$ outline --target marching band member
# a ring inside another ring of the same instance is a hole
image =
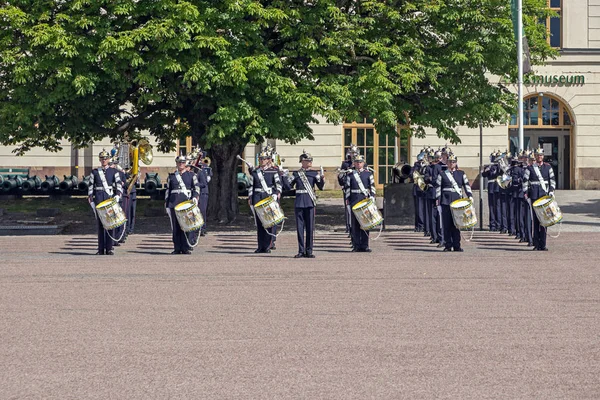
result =
[[[269,161],[268,166],[264,171],[265,175],[270,174],[275,174],[279,175],[279,179],[283,186],[284,181],[283,178],[284,172],[276,162],[276,157],[279,161],[279,156],[271,144],[266,144],[265,151],[270,154],[271,157]],[[276,250],[277,233],[279,225],[274,225],[272,228],[272,232],[270,250]],[[281,195],[277,199],[277,203],[281,204]]]
[[[445,243],[444,252],[453,250],[458,252],[462,252],[460,230],[455,226],[450,205],[454,201],[464,197],[462,190],[463,186],[468,198],[473,202],[473,196],[466,174],[461,170],[457,169],[457,157],[452,154],[448,154],[448,166],[442,166],[442,172],[437,176],[436,195],[437,202],[442,206],[442,223],[444,231],[444,239]]]
[[[101,167],[95,169],[91,172],[88,193],[88,201],[96,213],[97,226],[98,232],[98,250],[96,255],[113,255],[113,241],[110,236],[115,236],[110,232],[105,230],[95,209],[96,205],[112,197],[114,197],[118,203],[122,195],[122,183],[119,175],[116,169],[109,167],[110,154],[104,149],[99,154],[99,159]]]
[[[524,234],[523,238],[523,242],[527,242],[527,246],[533,246],[532,227],[532,210],[528,200],[525,195],[524,178],[525,172],[530,165],[532,165],[535,159],[534,153],[530,150],[526,150],[524,158],[523,171],[523,176],[521,179],[521,190],[522,194],[521,201],[521,216]]]
[[[510,170],[508,172],[511,177],[511,183],[509,187],[508,194],[509,216],[509,234],[520,240],[521,234],[519,221],[518,198],[522,183],[522,170],[520,167],[519,154],[517,154],[512,157]],[[515,182],[516,178],[519,182]]]
[[[528,166],[524,173],[523,184],[524,196],[533,203],[540,198],[547,195],[553,197],[556,185],[554,172],[550,164],[544,162],[544,153],[542,148],[538,147],[535,151],[535,161],[532,165]],[[533,212],[533,240],[534,250],[547,251],[546,242],[547,228],[541,225],[535,212]]]
[[[488,179],[488,197],[489,219],[489,230],[492,232],[498,231],[500,226],[499,220],[497,215],[495,186],[497,177],[499,172],[499,168],[496,163],[496,152],[494,151],[489,155],[490,165],[483,166],[483,170],[481,172],[483,177]]]
[[[322,191],[325,183],[324,177],[320,171],[311,170],[313,157],[303,149],[303,153],[299,157],[299,161],[303,167],[297,171],[293,172],[292,177],[288,177],[283,181],[289,191],[295,186],[296,190],[295,201],[295,216],[297,229],[298,249],[298,254],[293,258],[314,258],[313,251],[313,244],[315,224],[315,217],[316,197],[314,188],[315,184]]]
[[[353,168],[353,157],[359,153],[357,146],[353,144],[351,144],[347,151],[346,158],[342,163],[340,167],[340,172],[338,175],[338,182],[342,188],[343,198],[346,199],[346,192],[347,188],[345,187],[346,181],[346,173]],[[344,207],[344,211],[346,224],[346,228],[345,233],[350,233],[350,223],[352,211],[349,209],[349,205],[345,202]]]
[[[527,157],[525,151],[522,150],[518,155],[518,164],[511,169],[512,185],[514,189],[515,213],[515,222],[517,229],[517,237],[520,243],[525,242],[527,239],[526,229],[523,212],[524,212],[523,205],[524,200],[523,183],[524,170],[527,165],[526,159]]]
[[[425,225],[425,192],[419,188],[417,181],[414,178],[415,173],[423,174],[425,166],[424,164],[425,152],[424,148],[417,156],[417,160],[413,166],[411,173],[411,177],[413,177],[413,195],[415,210],[415,232],[427,232],[427,228]]]
[[[127,178],[125,173],[123,169],[119,164],[119,160],[115,153],[109,162],[109,167],[115,169],[121,181],[123,189],[123,194],[124,195],[120,196],[119,203],[125,214],[127,220],[129,220],[129,196],[127,192],[127,185],[126,187]],[[113,246],[117,247],[121,245],[121,243],[125,243],[126,237],[126,223],[114,229],[114,239],[122,238],[118,241],[114,240]]]
[[[267,173],[272,155],[265,148],[259,155],[260,166],[252,170],[250,178],[251,184],[248,190],[248,203],[254,214],[257,231],[257,240],[258,244],[255,253],[271,253],[270,249],[272,240],[273,228],[264,228],[253,207],[260,201],[270,196],[277,200],[280,198],[282,190],[281,182],[278,173]]]
[[[129,213],[127,218],[126,236],[133,233],[135,225],[136,209],[136,201],[137,197],[136,186],[138,186],[134,184],[129,195],[128,209]],[[130,173],[126,173],[126,179],[130,179]],[[125,192],[128,191],[126,187]]]
[[[375,201],[376,192],[373,174],[369,170],[365,168],[365,160],[363,155],[356,155],[354,159],[354,170],[346,175],[346,187],[348,188],[346,192],[346,199],[351,208],[360,201],[371,196]],[[353,245],[353,252],[371,252],[369,245],[369,233],[361,229],[360,225],[354,214],[351,215],[351,233]]]
[[[201,229],[200,235],[205,236],[207,232],[207,213],[209,197],[209,184],[212,178],[213,174],[212,168],[208,165],[201,161],[200,166],[200,172],[204,172],[205,177],[201,180],[206,182],[205,186],[201,183],[200,173],[198,177],[200,184],[200,197],[199,206],[204,220],[204,224]],[[206,151],[202,151],[202,161],[207,157]]]
[[[174,173],[170,173],[167,179],[167,189],[165,195],[165,206],[171,222],[172,234],[172,240],[175,248],[171,254],[191,254],[190,246],[188,245],[185,233],[181,228],[176,217],[175,208],[180,203],[191,199],[197,206],[199,195],[198,181],[195,173],[188,171],[187,160],[185,156],[181,155],[175,158],[177,169]]]
[[[431,218],[430,222],[431,238],[432,236],[431,243],[437,243],[439,248],[443,246],[443,238],[441,226],[440,210],[436,203],[436,194],[437,176],[442,172],[442,165],[446,165],[442,161],[442,154],[440,149],[433,154],[433,161],[427,171],[426,170],[425,181],[429,184],[428,193],[429,206],[431,209]]]

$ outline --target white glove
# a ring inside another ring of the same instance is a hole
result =
[[[549,196],[554,198],[554,192],[549,192]]]
[[[207,176],[207,183],[210,183],[211,179],[211,177],[209,176]]]
[[[281,170],[283,171],[283,176],[287,177],[289,174],[289,169],[285,169]]]
[[[273,194],[272,197],[276,202],[278,199],[278,195],[277,194]]]
[[[119,195],[115,196],[114,198],[117,203],[120,202],[121,198]]]
[[[473,204],[474,200],[473,197],[469,197],[469,199]]]
[[[198,205],[198,199],[197,198],[193,198],[192,200],[195,205]]]

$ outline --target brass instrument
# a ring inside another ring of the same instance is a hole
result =
[[[508,173],[510,169],[505,153],[497,159],[497,163],[501,169],[503,173],[496,178],[497,184],[503,189],[507,189],[510,185],[512,181],[512,176]]]
[[[139,179],[139,160],[146,165],[150,165],[153,160],[153,156],[152,147],[146,139],[135,140],[135,139],[129,142],[123,142],[118,145],[118,152],[119,164],[123,167],[124,171],[130,175],[126,182],[127,192],[129,194]]]
[[[210,157],[206,156],[208,157],[204,157],[201,161],[206,167],[210,167],[211,163],[211,161]]]

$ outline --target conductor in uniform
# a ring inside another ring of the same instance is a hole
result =
[[[533,203],[540,198],[546,196],[554,197],[554,193],[556,185],[554,172],[550,164],[544,162],[544,153],[542,148],[538,147],[535,151],[535,162],[525,169],[523,180],[523,189],[525,198]],[[547,251],[546,243],[547,233],[547,228],[541,225],[536,213],[533,211],[533,240],[534,250],[543,251]]]
[[[451,251],[462,252],[460,231],[454,224],[450,203],[463,197],[463,187],[467,197],[473,202],[472,192],[466,174],[461,170],[457,169],[457,157],[453,154],[449,154],[447,167],[442,165],[442,172],[437,176],[436,194],[436,198],[442,209],[442,225],[444,230],[445,252]]]
[[[257,230],[257,248],[254,253],[271,253],[271,248],[273,228],[264,228],[254,209],[255,205],[262,200],[270,196],[276,201],[280,198],[282,190],[281,180],[278,173],[266,173],[269,168],[272,156],[268,150],[264,149],[259,155],[260,166],[252,170],[250,177],[251,184],[248,190],[248,203],[253,211]]]
[[[121,180],[118,171],[113,168],[109,168],[109,163],[110,155],[104,148],[99,154],[100,167],[93,170],[91,174],[88,192],[88,201],[96,213],[96,217],[98,234],[98,250],[96,255],[113,255],[113,240],[110,236],[114,236],[114,230],[107,231],[103,226],[96,212],[95,206],[104,201],[114,197],[118,204],[123,193]]]
[[[350,172],[346,175],[346,200],[351,208],[360,201],[370,197],[375,201],[376,192],[373,174],[369,170],[365,168],[365,160],[363,155],[356,155],[354,159],[354,170]],[[352,213],[351,218],[351,234],[353,246],[353,252],[371,252],[369,245],[369,233],[361,228],[356,216]]]
[[[303,149],[303,153],[299,157],[299,161],[302,166],[298,171],[293,172],[292,177],[287,177],[284,181],[287,190],[291,190],[294,186],[296,188],[295,197],[295,217],[297,229],[298,249],[298,253],[294,258],[314,258],[313,250],[313,246],[315,223],[315,211],[316,203],[315,186],[323,190],[325,182],[322,171],[311,170],[313,157]]]
[[[172,234],[172,240],[174,245],[174,249],[171,254],[191,254],[191,250],[184,232],[181,228],[176,217],[175,208],[178,204],[191,199],[197,206],[199,198],[199,192],[198,181],[195,173],[188,170],[186,157],[181,155],[175,158],[177,169],[174,173],[169,174],[167,180],[167,189],[165,195],[165,206],[171,222]]]

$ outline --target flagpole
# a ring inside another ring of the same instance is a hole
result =
[[[518,16],[518,28],[517,26],[518,37],[518,87],[518,151],[524,150],[524,135],[523,124],[524,116],[523,93],[523,29],[522,0],[518,0],[517,6]]]

